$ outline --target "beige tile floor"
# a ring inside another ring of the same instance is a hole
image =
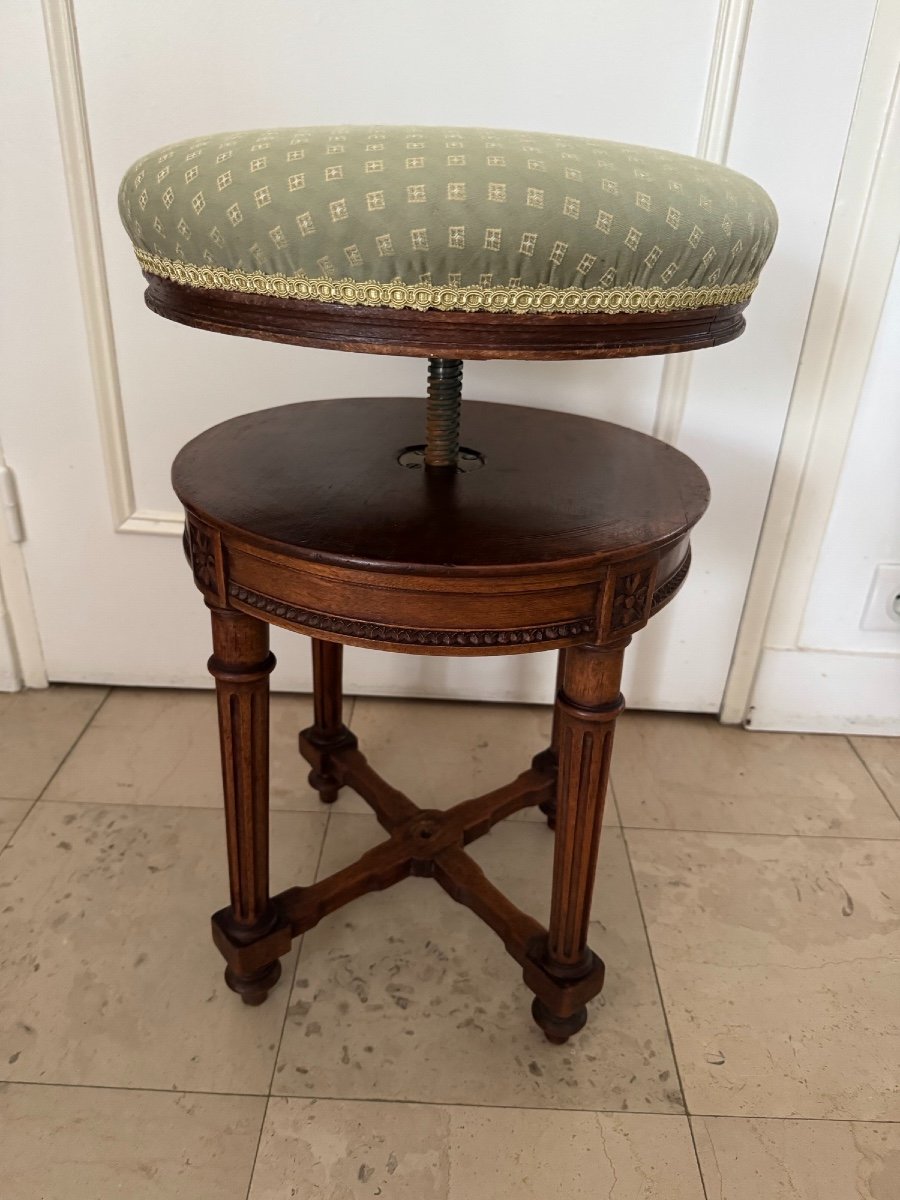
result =
[[[698,717],[630,713],[621,721],[591,929],[592,943],[608,962],[608,982],[585,1031],[562,1049],[549,1046],[529,1021],[527,993],[493,936],[428,881],[410,880],[337,913],[308,935],[286,963],[286,978],[261,1009],[244,1008],[224,986],[206,920],[226,894],[214,706],[209,693],[59,687],[0,699],[0,1045],[0,1195],[11,1200],[289,1200],[605,1200],[899,1200],[900,1178],[900,743],[890,739],[751,734]],[[349,715],[375,765],[426,805],[439,806],[489,789],[519,771],[549,735],[548,709],[359,699]],[[307,786],[294,735],[311,717],[308,697],[273,700],[273,886],[313,880],[350,860],[380,835],[364,805],[347,792],[329,812]],[[553,839],[536,813],[505,824],[472,848],[481,865],[522,905],[544,918]]]

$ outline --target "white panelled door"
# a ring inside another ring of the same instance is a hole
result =
[[[382,0],[377,4],[158,0],[140,7],[103,0],[44,0],[44,28],[35,5],[6,6],[0,16],[0,39],[16,56],[3,84],[12,117],[0,135],[17,178],[1,235],[16,294],[2,333],[13,377],[0,416],[0,439],[16,477],[25,527],[24,554],[48,676],[56,680],[205,685],[208,632],[205,612],[181,555],[179,511],[168,482],[168,466],[180,445],[202,428],[239,412],[318,396],[424,393],[425,363],[287,347],[199,332],[162,321],[143,307],[140,274],[115,210],[118,179],[133,159],[154,146],[196,134],[245,127],[336,122],[439,123],[550,130],[657,145],[718,159],[753,176],[770,191],[782,215],[780,242],[749,312],[748,334],[732,345],[671,360],[552,364],[484,363],[467,367],[464,391],[471,397],[558,408],[607,418],[666,437],[693,455],[711,477],[714,503],[696,533],[694,569],[682,596],[635,642],[626,692],[634,705],[715,712],[721,700],[808,315],[875,0],[644,0],[569,0],[550,9],[540,0]],[[549,700],[553,668],[549,655],[446,661],[352,650],[347,659],[348,691]],[[276,633],[277,688],[309,687],[308,655],[301,639]]]

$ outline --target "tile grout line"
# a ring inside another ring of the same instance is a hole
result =
[[[223,1091],[185,1087],[180,1088],[94,1083],[56,1082],[49,1080],[15,1079],[0,1079],[0,1085],[12,1087],[35,1087],[109,1091],[146,1093],[172,1096],[185,1095],[208,1096],[231,1098],[246,1098],[267,1099],[267,1093]]]
[[[645,833],[656,833],[792,839],[805,840],[819,840],[831,842],[848,841],[872,842],[890,845],[900,843],[900,836],[893,838],[846,834],[770,833],[743,830],[701,829],[661,826],[642,826],[620,825],[613,820],[604,820],[604,828]],[[119,801],[103,799],[82,800],[60,799],[44,799],[43,795],[35,800],[26,802],[32,805],[40,801],[47,804],[64,805],[77,808],[98,807],[113,807],[131,809],[153,808],[174,811],[221,811],[221,803],[200,804],[165,804],[148,801]],[[308,808],[270,808],[270,812],[287,815],[311,814],[321,811],[316,806]],[[539,820],[527,821],[517,813],[505,820],[527,823],[540,824]],[[371,812],[341,811],[342,816],[369,816]],[[30,810],[22,817],[23,822],[30,813]],[[0,797],[15,802],[16,798]]]
[[[882,794],[889,807],[894,814],[900,821],[900,814],[874,774],[866,760],[861,754],[854,743],[851,737],[844,735],[847,742],[851,750],[855,755],[874,784]]]
[[[281,1047],[289,1013],[290,1004],[296,978],[297,970],[303,950],[305,933],[300,939],[288,988],[283,1019],[273,1058],[273,1063],[256,1146],[254,1152],[245,1200],[250,1200],[259,1151],[271,1100],[275,1074],[277,1070]],[[326,819],[316,863],[313,874],[313,883],[317,880],[323,857],[332,814],[330,805],[325,815]]]
[[[643,833],[656,833],[811,840],[820,840],[828,842],[855,841],[894,845],[900,843],[900,836],[893,838],[846,834],[775,833],[728,829],[701,829],[663,826],[642,826],[620,825],[614,821],[604,820],[604,828]],[[36,799],[22,801],[32,806],[38,802],[80,808],[92,807],[137,809],[150,808],[172,811],[221,811],[221,804],[165,804],[148,801],[119,801],[104,799],[80,800],[62,799],[45,799],[43,794]],[[292,816],[317,813],[320,809],[313,805],[309,808],[270,808],[270,812]],[[370,816],[370,812],[342,811],[339,815],[357,817]],[[504,820],[538,824],[539,820],[525,821],[518,813]],[[30,807],[16,827],[15,832],[30,813]],[[0,797],[14,803],[18,798]],[[69,753],[78,745],[76,741]]]
[[[626,856],[651,962],[662,1014],[676,1072],[684,1110],[704,1199],[709,1200],[695,1135],[688,1106],[687,1095],[677,1054],[659,976],[636,876],[632,861],[626,830],[622,827],[622,837],[626,852]]]
[[[812,1123],[839,1124],[855,1124],[900,1126],[900,1120],[893,1120],[882,1118],[873,1119],[862,1117],[843,1118],[835,1117],[815,1117],[792,1115],[786,1116],[755,1114],[732,1114],[694,1113],[688,1115],[705,1120],[771,1121],[800,1121]]]
[[[46,801],[50,803],[80,806],[119,807],[136,809],[145,807],[190,811],[222,811],[222,800],[206,804],[170,804],[151,801],[128,801],[101,799],[93,799],[89,801],[57,798]],[[28,817],[34,804],[44,800],[46,792],[65,765],[101,710],[115,691],[126,691],[125,687],[109,686],[95,709],[37,796],[31,801],[28,809],[17,824],[7,840],[0,848],[0,853],[16,833],[24,820]],[[270,812],[299,813],[321,813],[321,802],[315,802],[308,808],[270,808]],[[350,697],[350,715],[356,707],[356,697]],[[146,691],[181,690],[177,689],[147,688]],[[0,799],[14,801],[19,798],[0,796]]]
[[[876,837],[840,833],[836,834],[766,833],[743,830],[703,829],[657,826],[631,826],[621,825],[620,829],[643,833],[657,833],[703,835],[740,837],[776,838],[802,840],[820,840],[828,842],[855,841],[884,843],[890,845],[900,843],[900,838]]]
[[[32,811],[37,802],[37,798],[30,801],[25,801],[27,807],[25,811],[19,819],[14,825],[7,837],[0,846],[0,855],[2,855],[10,845],[21,827]]]
[[[706,1181],[700,1157],[694,1121],[704,1119],[686,1111],[686,1118],[694,1152],[698,1170],[700,1177],[703,1196],[705,1200],[709,1200],[709,1195],[706,1186]],[[710,1143],[712,1143],[711,1137],[707,1135]],[[714,1157],[715,1162],[715,1152]]]
[[[102,799],[79,800],[63,799],[41,799],[41,803],[47,805],[64,805],[75,809],[104,808],[113,807],[136,811],[148,808],[165,811],[178,812],[222,812],[222,802],[211,804],[165,804],[142,801],[117,801]],[[317,801],[317,806],[306,808],[270,808],[270,814],[277,814],[289,816],[312,815],[321,813],[321,801]],[[525,808],[497,823],[501,826],[506,820],[513,824],[540,825],[544,819],[522,817],[520,814],[531,810]],[[351,811],[338,810],[341,817],[356,817],[360,818],[373,816],[372,810],[362,811]],[[605,828],[616,829],[622,828],[613,821],[606,821]],[[900,841],[899,839],[866,839],[869,840]],[[25,800],[24,803],[34,804],[38,802]],[[29,814],[25,813],[22,820]]]
[[[222,802],[203,804],[178,804],[156,803],[149,801],[118,801],[102,799],[79,800],[63,799],[46,799],[41,798],[41,802],[50,805],[64,805],[78,808],[101,807],[105,808],[112,807],[137,810],[147,808],[171,811],[206,812],[223,812]],[[280,808],[270,807],[270,812],[289,815],[305,815],[317,813],[320,809],[312,806],[308,808]],[[356,813],[348,815],[366,815]]]
[[[109,699],[114,689],[111,687],[107,687],[103,696],[57,766],[48,779],[36,798],[34,803],[41,801],[57,776],[61,771]]]
[[[582,1115],[595,1115],[631,1117],[663,1117],[680,1121],[692,1119],[748,1121],[801,1121],[809,1123],[885,1125],[900,1128],[900,1119],[854,1117],[850,1118],[768,1115],[756,1113],[743,1114],[725,1113],[700,1113],[676,1112],[650,1109],[646,1110],[599,1108],[559,1107],[517,1104],[491,1104],[486,1102],[416,1099],[387,1096],[349,1096],[291,1092],[280,1095],[274,1095],[268,1098],[339,1103],[413,1105],[453,1109],[482,1109],[491,1111],[576,1113]],[[154,1090],[150,1089],[121,1089],[126,1090]],[[221,1093],[195,1093],[216,1095]]]
[[[13,840],[38,803],[43,800],[44,795],[66,763],[109,698],[113,689],[107,686],[104,694],[60,761],[36,796],[31,802],[25,812],[16,824],[6,840],[0,848],[0,856],[9,848]]]
[[[621,812],[618,802],[614,777],[611,769],[607,785],[608,794],[612,801],[613,811],[615,815],[616,825],[620,830],[624,828],[622,821]],[[608,825],[609,823],[604,820],[606,815],[604,811],[602,821]]]
[[[858,1117],[851,1118],[790,1116],[722,1113],[675,1113],[668,1111],[620,1109],[558,1108],[530,1105],[507,1105],[460,1101],[413,1099],[385,1096],[373,1096],[369,1097],[291,1093],[275,1096],[254,1092],[234,1092],[192,1088],[178,1088],[144,1087],[95,1083],[55,1083],[51,1081],[0,1079],[0,1084],[12,1087],[70,1088],[74,1089],[145,1093],[173,1096],[179,1095],[261,1099],[310,1100],[339,1103],[414,1105],[452,1109],[478,1109],[523,1112],[552,1112],[633,1117],[663,1117],[673,1120],[698,1119],[752,1121],[800,1121],[809,1123],[885,1125],[900,1128],[900,1120]]]

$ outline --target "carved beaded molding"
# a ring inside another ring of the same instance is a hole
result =
[[[651,604],[651,615],[673,597],[685,579],[691,563],[691,552],[689,548],[681,564],[672,576],[671,576],[654,591]]]
[[[433,630],[392,626],[333,616],[289,605],[236,584],[229,584],[229,594],[242,603],[271,614],[288,623],[370,641],[429,646],[480,646],[527,645],[579,636],[589,636],[595,632],[594,622],[587,619],[549,624],[544,626],[505,630]]]

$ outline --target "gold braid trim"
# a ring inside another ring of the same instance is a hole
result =
[[[589,288],[446,286],[329,279],[234,270],[175,261],[135,248],[136,255],[144,271],[188,286],[240,292],[293,299],[400,309],[456,311],[520,312],[625,313],[660,312],[736,304],[750,299],[757,284],[756,279],[741,284],[672,288]]]

